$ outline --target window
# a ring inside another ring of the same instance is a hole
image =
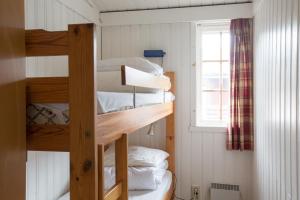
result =
[[[229,120],[230,114],[230,69],[229,65],[230,51],[230,43],[229,26],[203,25],[199,25],[199,52],[198,54],[200,63],[197,78],[198,87],[197,88],[197,103],[198,107],[197,112],[197,126],[201,126],[226,124]]]

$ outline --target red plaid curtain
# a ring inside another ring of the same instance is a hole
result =
[[[236,19],[231,21],[230,29],[231,39],[231,54],[230,58],[231,74],[231,121],[227,136],[227,150],[253,150],[253,80],[253,19]]]

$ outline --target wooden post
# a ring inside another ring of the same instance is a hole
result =
[[[166,118],[166,150],[169,154],[170,155],[168,159],[169,165],[169,169],[174,175],[175,173],[175,130],[175,100],[173,103],[173,113]],[[172,87],[171,87],[170,91],[175,95],[176,92],[175,77],[176,79],[175,74],[174,72],[166,72],[166,74],[165,75],[169,77],[171,82]]]
[[[115,145],[116,166],[116,182],[117,184],[121,182],[122,184],[122,193],[119,199],[120,200],[128,200],[128,138],[127,134],[123,134],[120,139],[116,140]]]
[[[105,193],[104,192],[105,183],[104,176],[104,145],[98,145],[98,200],[104,200]]]
[[[70,190],[71,200],[97,200],[98,196],[98,179],[97,156],[97,147],[95,141],[95,124],[96,114],[95,75],[96,71],[95,62],[96,64],[95,57],[96,53],[95,30],[94,24],[81,24],[77,25],[69,25],[68,29],[69,47],[69,80],[70,120],[70,159],[71,165]]]
[[[25,57],[25,38],[24,23],[25,19],[24,8],[24,0],[0,0],[0,11],[1,15],[0,24],[0,104],[0,119],[1,123],[0,134],[0,199],[5,200],[26,200],[26,117],[25,94],[25,81],[24,81],[26,72]]]

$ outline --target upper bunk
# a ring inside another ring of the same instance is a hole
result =
[[[60,103],[68,104],[70,111],[70,122],[66,124],[32,124],[27,127],[27,150],[46,151],[70,151],[70,133],[74,133],[85,126],[89,126],[85,131],[86,136],[95,134],[95,143],[100,144],[108,144],[121,137],[123,133],[131,133],[158,120],[166,117],[173,113],[173,102],[163,102],[159,104],[137,107],[131,109],[113,112],[101,113],[97,113],[97,80],[96,53],[93,24],[84,24],[80,25],[69,25],[68,31],[60,31],[26,30],[26,56],[50,56],[67,55],[69,63],[69,77],[48,77],[28,78],[26,81],[27,91],[27,104],[37,104]],[[141,87],[150,88],[154,88],[175,93],[174,81],[176,75],[172,72],[167,72],[164,74],[170,78],[168,79],[134,69],[128,66],[122,65],[120,72],[120,77],[124,86],[132,86],[133,90],[133,102],[136,98],[135,88]],[[170,133],[170,141],[174,138]]]

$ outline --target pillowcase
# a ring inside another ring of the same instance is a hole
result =
[[[159,167],[163,161],[167,159],[170,155],[168,153],[162,150],[149,148],[140,146],[132,146],[128,147],[128,166],[130,167],[134,166],[135,167]],[[115,165],[115,146],[111,145],[107,151],[105,152],[104,159],[104,165],[110,167]]]
[[[120,71],[121,69],[121,65],[126,65],[135,69],[154,74],[155,75],[163,75],[163,69],[162,67],[143,58],[139,57],[130,57],[128,58],[116,58],[101,60],[98,61],[97,71]]]

